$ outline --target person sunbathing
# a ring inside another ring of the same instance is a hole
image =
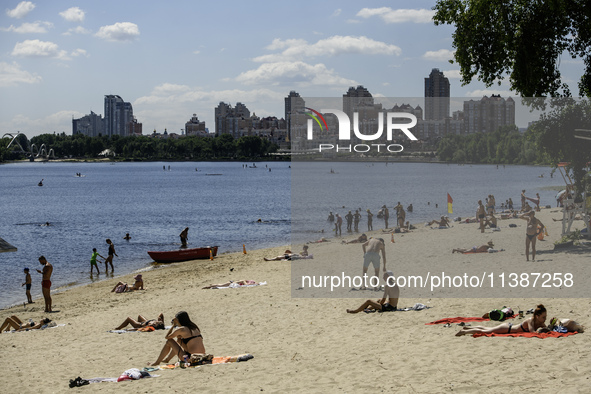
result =
[[[241,286],[257,285],[260,284],[255,281],[249,280],[240,280],[236,281],[230,281],[225,283],[217,284],[211,284],[208,286],[203,287],[202,289],[215,289],[229,287],[233,285],[236,286],[236,285]]]
[[[347,309],[346,312],[353,314],[366,310],[369,312],[376,310],[382,312],[386,312],[397,311],[397,307],[399,298],[400,290],[394,279],[394,274],[390,271],[383,272],[383,278],[386,283],[384,288],[385,290],[382,298],[376,301],[370,300],[366,300],[362,305],[355,309]]]
[[[545,322],[547,315],[546,309],[543,304],[539,304],[534,311],[533,316],[525,320],[519,325],[515,325],[511,322],[506,322],[494,327],[477,326],[465,327],[456,334],[456,336],[468,335],[478,333],[488,334],[492,333],[503,334],[519,333],[524,332],[542,332],[546,327]]]
[[[350,241],[342,241],[343,244],[362,243],[366,242],[368,238],[367,237],[365,233],[364,233],[357,238]]]
[[[138,315],[137,321],[131,318],[132,317],[127,317],[124,322],[114,329],[116,330],[120,330],[124,328],[130,324],[133,328],[127,330],[130,331],[135,331],[139,330],[143,328],[152,327],[156,330],[163,329],[165,328],[164,322],[164,318],[163,313],[160,313],[156,319],[151,319],[149,320],[142,316],[143,315]]]
[[[478,247],[475,246],[471,248],[467,249],[457,248],[452,250],[452,253],[457,253],[455,252],[462,253],[481,253],[486,252],[494,247],[493,241],[489,241],[486,245],[482,245]]]
[[[16,331],[26,331],[35,329],[39,329],[45,325],[51,322],[51,319],[47,318],[42,319],[40,322],[36,323],[32,321],[25,323],[15,315],[6,318],[0,327],[0,333],[4,331],[9,331],[12,329]]]
[[[205,354],[205,350],[203,342],[203,338],[199,328],[195,323],[191,321],[187,312],[181,311],[176,314],[172,321],[172,326],[165,336],[166,342],[157,359],[154,363],[148,364],[153,366],[158,365],[162,362],[168,363],[174,356],[178,356],[181,361],[185,355],[189,357],[193,354]]]
[[[130,286],[126,283],[121,281],[117,283],[111,291],[112,292],[120,293],[124,292],[128,292],[136,290],[144,290],[143,283],[142,275],[140,274],[139,274],[134,277],[135,282],[133,286]]]

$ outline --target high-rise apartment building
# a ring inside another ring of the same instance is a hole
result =
[[[425,88],[425,120],[444,120],[450,116],[450,85],[449,81],[439,69],[433,68],[428,78],[425,78],[424,82]]]
[[[104,102],[104,132],[108,137],[115,135],[124,136],[128,135],[130,128],[128,124],[134,122],[133,109],[131,103],[122,101],[123,100],[119,95],[105,95]]]
[[[479,101],[470,100],[464,102],[464,108],[463,112],[465,132],[468,134],[482,132],[495,132],[499,127],[515,125],[515,101],[511,98],[506,99],[494,94],[490,98],[485,96]]]
[[[78,119],[72,119],[73,131],[73,135],[82,134],[91,137],[97,137],[103,134],[103,120],[102,116],[95,113],[92,110],[90,114]]]
[[[290,91],[289,95],[284,98],[285,108],[285,117],[287,132],[287,140],[290,141],[292,134],[292,124],[297,124],[298,120],[295,118],[298,116],[302,116],[305,110],[305,103],[303,98],[298,93],[294,91]]]

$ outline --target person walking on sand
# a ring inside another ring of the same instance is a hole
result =
[[[32,285],[32,281],[31,276],[29,272],[29,268],[24,268],[25,280],[25,282],[21,285],[24,286],[26,285],[26,290],[27,302],[29,303],[33,303],[30,291]]]
[[[38,269],[37,270],[38,273],[42,274],[42,281],[41,283],[42,287],[42,291],[45,302],[45,312],[48,313],[52,312],[52,301],[50,292],[51,290],[51,277],[53,270],[53,266],[48,262],[44,256],[40,256],[39,259],[40,264],[44,266],[42,271]]]
[[[385,241],[381,238],[370,238],[368,241],[362,244],[362,247],[364,255],[363,273],[362,277],[365,277],[367,274],[368,268],[371,263],[374,266],[375,276],[379,278],[380,252],[381,252],[383,259],[383,271],[386,271],[386,262]],[[364,290],[366,288],[361,286],[360,290]]]
[[[91,276],[93,272],[93,268],[96,268],[97,274],[101,274],[100,273],[97,263],[97,256],[99,256],[104,259],[105,259],[103,256],[98,253],[96,248],[93,248],[90,262],[91,266]]]
[[[352,310],[347,308],[347,313],[355,314],[365,310],[376,310],[382,312],[387,312],[396,311],[399,298],[400,290],[394,279],[394,275],[391,270],[383,273],[383,278],[386,283],[384,287],[384,293],[382,298],[374,302],[373,300],[366,300],[359,308]]]
[[[186,248],[187,246],[187,242],[189,227],[187,227],[180,233],[181,247],[182,248]]]
[[[482,200],[478,200],[478,206],[476,214],[477,219],[478,217],[481,233],[484,233],[485,220],[486,212],[484,205],[482,204]]]
[[[105,262],[106,273],[108,273],[108,265],[110,264],[112,271],[113,272],[114,272],[113,261],[113,256],[118,256],[115,250],[114,245],[110,239],[106,239],[106,242],[109,246],[108,252],[108,256],[105,260],[104,262]]]
[[[535,217],[535,211],[532,210],[522,215],[521,214],[520,218],[527,221],[526,234],[526,238],[525,242],[526,246],[526,261],[529,261],[529,250],[530,244],[532,251],[532,261],[535,261],[536,249],[535,249],[537,234],[538,236],[538,226],[541,232],[544,228],[544,224],[540,220]]]

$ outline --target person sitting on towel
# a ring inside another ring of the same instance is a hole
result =
[[[394,279],[393,271],[387,271],[383,273],[383,278],[386,283],[384,293],[382,298],[374,302],[373,300],[366,300],[359,308],[352,310],[347,308],[347,313],[358,313],[367,309],[370,311],[375,310],[382,312],[396,311],[399,297],[400,290]]]

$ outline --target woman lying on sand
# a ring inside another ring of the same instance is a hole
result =
[[[120,293],[123,292],[127,292],[137,290],[144,290],[143,283],[142,275],[140,274],[139,274],[134,277],[135,282],[133,286],[131,288],[127,283],[123,282],[118,282],[111,291],[112,292]]]
[[[23,321],[16,316],[14,314],[13,316],[6,318],[2,325],[0,327],[0,333],[4,331],[10,331],[11,328],[17,331],[26,331],[35,329],[39,329],[43,326],[51,322],[49,318],[42,319],[39,323],[31,322],[23,323]]]
[[[230,281],[225,283],[219,284],[211,284],[208,286],[203,287],[202,289],[215,289],[219,288],[228,287],[233,284],[241,286],[253,285],[257,285],[259,284],[255,281],[249,280],[240,280],[236,281]]]
[[[148,320],[141,315],[139,315],[137,321],[131,318],[132,317],[127,317],[124,322],[114,330],[120,330],[124,328],[128,325],[130,325],[134,328],[128,330],[131,331],[135,331],[138,329],[146,327],[152,327],[157,330],[165,328],[163,314],[161,313],[156,319],[152,319]]]
[[[503,323],[494,327],[477,326],[471,327],[465,327],[456,334],[456,336],[469,335],[476,333],[480,333],[491,334],[489,333],[505,334],[525,332],[542,332],[542,330],[546,328],[545,321],[547,316],[546,309],[542,304],[539,304],[534,311],[533,316],[525,320],[519,325],[514,327],[514,324],[510,322]]]
[[[165,336],[166,342],[160,354],[155,362],[147,365],[157,365],[163,362],[168,363],[174,356],[178,356],[181,361],[185,355],[190,357],[193,354],[204,354],[205,350],[201,333],[197,325],[190,320],[187,312],[181,311],[176,314],[172,321],[173,325]]]
[[[462,253],[481,253],[486,252],[494,247],[493,241],[489,241],[486,245],[482,245],[478,247],[475,246],[471,248],[467,249],[457,248],[452,250],[452,253],[457,253],[455,252]]]

